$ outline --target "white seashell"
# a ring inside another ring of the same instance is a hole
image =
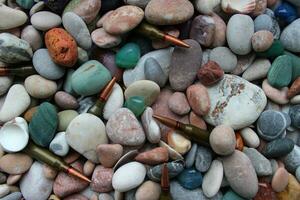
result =
[[[255,9],[256,5],[256,1],[254,0],[222,0],[222,3],[221,3],[223,11],[227,13],[232,13],[230,14],[237,13],[246,14],[250,13]]]
[[[16,117],[16,118],[10,121],[6,122],[3,126],[0,131],[0,143],[3,148],[6,152],[16,152],[20,151],[25,148],[28,143],[29,137],[28,129],[28,125],[24,118],[18,117]]]
[[[166,143],[165,142],[161,140],[159,144],[160,147],[166,147],[168,151],[169,155],[172,160],[184,160],[183,156],[176,151]]]
[[[197,10],[198,11],[203,14],[210,15],[219,10],[221,5],[221,0],[199,0],[195,1],[195,7]]]

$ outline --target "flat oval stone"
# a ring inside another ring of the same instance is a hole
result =
[[[108,139],[105,130],[105,126],[102,120],[94,115],[88,113],[84,113],[79,115],[72,120],[68,127],[66,131],[66,138],[69,145],[75,150],[80,153],[88,159],[95,163],[99,163],[98,157],[96,153],[96,147],[100,144],[104,144],[108,143]]]
[[[266,97],[262,89],[237,76],[233,75],[224,75],[224,78],[217,84],[213,86],[208,88],[208,92],[211,105],[209,113],[203,119],[208,123],[214,125],[226,124],[230,126],[235,130],[243,128],[248,126],[255,122],[265,107],[267,102]]]
[[[175,131],[170,130],[167,134],[167,137],[168,145],[174,149],[174,150],[182,155],[186,154],[192,146],[191,141],[182,135]]]
[[[269,16],[268,14],[262,14],[258,16],[257,16],[254,21],[255,32],[262,30],[266,30],[271,32],[272,34],[273,32],[274,39],[279,39],[280,35],[280,28],[278,23],[276,19],[275,18],[274,13],[273,16]]]
[[[2,198],[4,199],[1,200],[15,200],[23,198],[22,197],[22,193],[20,192],[13,192],[8,195]]]
[[[281,37],[280,35],[280,40],[285,48],[286,49],[292,52],[300,52],[300,38],[299,40],[300,34],[300,20],[298,19],[297,19],[285,28],[282,32]]]
[[[51,29],[60,25],[62,21],[60,16],[48,11],[41,11],[32,15],[30,21],[34,28],[41,31],[46,31]],[[47,23],[45,23],[45,18],[47,19]]]
[[[100,165],[98,165],[95,169],[92,176],[91,189],[96,192],[109,192],[113,190],[112,183],[113,173],[114,175],[113,169],[109,168],[106,168]]]
[[[242,152],[235,150],[235,152],[231,155],[223,158],[222,161],[224,169],[225,175],[230,186],[236,193],[245,198],[253,198],[256,194],[258,191],[258,180],[254,169],[249,158]],[[239,176],[236,175],[239,174]]]
[[[257,59],[246,69],[242,75],[242,78],[246,79],[248,81],[252,81],[264,78],[266,78],[266,77],[271,66],[271,62],[268,59],[260,58],[258,59]]]
[[[194,166],[195,158],[196,160],[197,147],[198,147],[196,143],[194,143],[188,153],[186,154],[185,159],[185,164],[186,168],[192,168],[190,167]]]
[[[283,138],[281,139],[277,139],[270,142],[266,144],[266,145],[262,150],[261,152],[265,157],[270,158],[276,158],[284,156],[288,154],[292,151],[294,147],[294,143],[291,139],[287,138]]]
[[[186,0],[151,0],[147,5],[145,9],[145,16],[148,22],[152,24],[159,25],[171,25],[183,23],[192,17],[194,13],[194,9],[192,3]]]
[[[195,164],[196,169],[201,172],[206,172],[209,168],[212,162],[212,152],[211,150],[207,148],[202,146],[198,146],[196,155]]]
[[[291,81],[292,77],[292,64],[290,56],[286,55],[284,55],[277,57],[273,62],[271,68],[269,69],[268,76],[268,81],[270,84],[272,86],[276,88],[281,88],[289,85]]]
[[[260,142],[260,140],[258,136],[251,128],[247,127],[247,128],[242,129],[240,132],[242,138],[245,143],[248,147],[257,148],[259,146]]]
[[[85,23],[80,16],[72,12],[68,12],[64,14],[62,18],[62,22],[65,29],[73,36],[76,41],[78,45],[84,49],[90,49],[92,45],[92,42],[90,34],[86,24]]]
[[[105,86],[111,79],[111,77],[110,73],[102,64],[95,60],[90,60],[82,65],[73,73],[72,78],[72,87],[74,91],[78,94],[86,96],[96,94],[102,90]]]
[[[233,53],[232,52],[229,48],[225,47],[215,47],[210,53],[209,60],[218,63],[220,67],[225,71],[223,72],[231,72],[236,68],[238,60],[237,61],[237,56]]]
[[[13,154],[7,154],[0,158],[0,165],[1,171],[2,171],[9,174],[22,174],[26,172],[30,167],[31,166],[33,161],[31,157],[30,158],[27,154],[21,153],[17,153]]]
[[[92,41],[99,47],[102,48],[111,48],[117,46],[121,43],[121,37],[117,35],[112,35],[106,32],[103,28],[101,28],[94,30],[91,34]]]
[[[149,165],[155,165],[164,163],[168,161],[169,159],[168,151],[167,148],[163,147],[157,147],[155,148],[138,154],[134,159],[138,162]]]
[[[114,166],[121,157],[123,154],[123,147],[119,144],[99,144],[97,147],[97,154],[99,158],[100,164],[107,168],[110,168]]]
[[[214,151],[216,153],[220,155],[226,156],[231,154],[234,152],[236,145],[236,140],[234,131],[230,126],[224,125],[218,125],[212,130],[209,137],[209,141],[210,145]]]
[[[287,104],[289,102],[288,95],[288,88],[286,87],[282,87],[284,88],[278,89],[273,87],[269,84],[267,79],[266,78],[263,82],[262,87],[267,97],[275,103],[281,105]]]
[[[202,58],[202,50],[200,45],[194,40],[189,39],[183,41],[190,45],[190,48],[177,47],[176,46],[172,55],[171,64],[172,68],[170,70],[169,77],[169,81],[172,88],[177,91],[184,91],[188,86],[192,84],[196,77],[198,71],[201,64]]]
[[[171,110],[175,113],[181,115],[183,115],[189,113],[190,109],[190,106],[186,97],[184,93],[179,92],[175,92],[171,97],[168,102],[168,105],[170,109]]]
[[[141,54],[139,46],[135,43],[128,43],[126,44],[120,48],[120,49],[117,53],[115,58],[116,60],[116,65],[121,68],[129,69],[135,67],[139,59]]]
[[[250,16],[239,14],[234,14],[230,19],[227,25],[226,35],[228,44],[231,50],[235,53],[239,55],[245,55],[251,52],[251,38],[254,33],[254,23]]]
[[[195,3],[195,8],[198,12],[208,15],[210,15],[218,9],[220,8],[220,6],[221,0],[213,0],[209,1],[205,0],[196,0]]]
[[[65,110],[58,113],[58,129],[56,130],[61,131],[66,131],[67,128],[70,122],[77,116],[78,116],[78,113],[76,111],[72,110]]]
[[[31,60],[33,53],[32,49],[30,45],[27,41],[20,39],[17,37],[9,33],[1,33],[0,36],[0,61],[7,63],[17,63]]]
[[[26,22],[28,18],[26,14],[23,11],[11,8],[2,3],[0,3],[0,30],[5,30],[18,27],[22,25]],[[9,19],[11,20],[6,20]]]
[[[223,167],[222,162],[218,160],[214,160],[211,165],[208,171],[204,176],[203,179],[202,188],[204,195],[210,198],[216,195],[220,189],[223,178]]]
[[[187,88],[186,93],[187,99],[193,111],[197,114],[203,116],[201,115],[205,115],[209,112],[210,106],[210,99],[206,87],[199,83],[192,85]]]
[[[31,139],[37,144],[43,147],[48,147],[50,143],[53,138],[57,128],[58,120],[57,113],[55,107],[51,104],[47,102],[44,102],[38,107],[37,111],[33,116],[31,121],[29,124],[29,131]]]
[[[49,146],[49,149],[54,153],[57,155],[62,156],[66,156],[68,154],[69,150],[69,146],[66,140],[65,133],[66,132],[60,132],[58,133],[57,133],[51,142]]]
[[[161,87],[163,87],[166,83],[168,79],[168,78],[162,69],[159,63],[155,58],[151,57],[150,57],[145,60],[145,64],[144,69],[145,79],[153,81],[159,85]]]
[[[136,117],[138,117],[142,114],[146,107],[145,102],[145,98],[141,96],[132,96],[128,98],[125,103],[124,106],[125,107],[132,111]]]
[[[24,27],[21,33],[21,38],[29,43],[33,51],[35,51],[40,48],[41,48],[43,44],[43,40],[40,33],[31,25],[26,25],[28,26]]]
[[[230,190],[227,191],[223,197],[223,199],[221,200],[246,200],[240,196],[230,189]]]
[[[120,108],[110,117],[106,125],[106,129],[107,135],[112,142],[114,143],[118,143],[122,145],[133,146],[137,146],[143,144],[145,140],[145,135],[142,127],[134,115],[129,109],[125,108]]]
[[[139,96],[144,97],[146,105],[148,105],[149,106],[153,104],[157,98],[160,92],[160,88],[155,82],[147,80],[140,80],[135,82],[125,89],[124,95],[127,101],[130,97],[135,96]]]
[[[115,83],[113,87],[112,91],[108,99],[107,100],[103,109],[103,118],[107,120],[112,116],[114,112],[123,106],[124,102],[123,91],[119,84],[117,83]]]
[[[192,168],[190,169],[185,169],[178,175],[177,179],[180,185],[185,188],[191,190],[195,189],[201,186],[202,184],[202,177],[201,173],[196,170],[197,169]]]
[[[65,73],[65,69],[59,66],[53,62],[51,58],[47,49],[38,49],[33,55],[32,61],[35,69],[40,75],[47,79],[52,80],[56,80],[61,78]]]
[[[269,31],[262,30],[262,31],[255,32],[252,37],[252,48],[257,52],[261,52],[265,51],[269,48],[270,48],[273,42],[273,34]]]
[[[146,199],[152,200],[157,199],[159,199],[159,197],[161,193],[161,188],[159,184],[152,181],[145,181],[137,190],[135,194],[135,199],[139,200]]]
[[[13,83],[13,79],[15,79],[11,76],[1,76],[0,79],[0,95],[2,95],[6,93],[10,88],[10,87]]]
[[[57,105],[62,108],[65,109],[75,109],[79,107],[79,105],[76,99],[71,95],[65,92],[61,91],[60,91],[55,94],[54,99]]]
[[[284,162],[286,168],[289,172],[294,173],[299,165],[300,163],[300,147],[296,145],[294,145],[294,147],[292,151],[284,157],[282,161]]]
[[[113,188],[117,191],[121,192],[125,192],[137,187],[139,185],[143,182],[146,175],[146,169],[144,165],[138,162],[131,162],[122,166],[113,174],[112,183]],[[130,174],[134,173],[135,175],[133,176]]]
[[[142,20],[144,16],[144,11],[140,8],[135,6],[127,5],[126,6],[122,6],[113,11],[109,16],[109,17],[105,18],[105,22],[104,20],[103,25],[104,30],[111,34],[116,35],[124,34],[124,33],[128,32],[136,27]]]
[[[44,99],[54,95],[57,90],[57,86],[56,82],[49,80],[46,79],[39,75],[32,75],[28,77],[25,80],[24,84],[27,91],[32,97],[40,99]]]
[[[169,162],[167,163],[167,167],[169,171],[169,178],[171,179],[175,177],[181,173],[184,169],[184,166],[182,162],[178,161],[172,161],[174,162]],[[149,169],[148,168],[147,174],[148,178],[153,181],[158,182],[161,180],[162,170],[163,165],[158,165],[153,167]]]
[[[279,169],[278,167],[278,169],[273,176],[272,181],[272,187],[275,192],[281,192],[285,189],[288,184],[289,174],[285,168],[280,167]]]

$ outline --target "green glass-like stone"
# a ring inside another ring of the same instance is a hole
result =
[[[274,40],[274,41],[270,48],[263,52],[257,52],[257,55],[261,57],[273,58],[277,58],[275,57],[282,55],[284,52],[284,48],[280,41],[281,40]]]
[[[47,102],[44,102],[39,106],[37,111],[33,116],[31,121],[29,125],[29,131],[31,139],[38,145],[42,146],[43,147],[48,147],[56,132],[57,127],[58,123],[58,117],[57,112],[55,106]]]
[[[23,8],[25,9],[29,9],[33,6],[34,2],[34,0],[16,0],[17,4]]]
[[[291,57],[292,63],[293,72],[292,73],[292,79],[293,81],[299,77],[300,77],[300,57],[296,56],[296,55],[291,53],[287,51],[286,52],[285,50],[284,55],[289,55]]]
[[[135,67],[137,63],[140,58],[141,53],[140,48],[137,44],[133,43],[128,43],[125,45],[117,52],[116,57],[116,65],[121,68],[129,69]]]
[[[138,96],[133,96],[126,100],[126,101],[124,105],[124,107],[126,107],[132,111],[135,115],[137,117],[138,117],[142,114],[146,107],[145,102],[145,101],[144,97]]]
[[[292,61],[290,56],[286,55],[282,55],[282,56],[277,57],[273,62],[270,69],[269,69],[267,78],[270,85],[276,88],[281,88],[289,85],[292,79]]]

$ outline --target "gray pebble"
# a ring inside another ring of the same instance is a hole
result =
[[[269,16],[273,14],[262,14],[255,18],[254,22],[254,26],[255,32],[262,30],[267,30],[274,34],[274,39],[279,39],[280,33],[280,28],[278,23],[274,17],[271,16]]]
[[[222,69],[226,72],[232,72],[235,68],[237,64],[237,57],[229,48],[225,47],[215,47],[210,53],[210,60],[217,62]]]
[[[280,37],[280,40],[283,45],[285,48],[286,49],[292,52],[300,52],[300,19],[297,19],[287,26],[283,31]]]
[[[133,189],[125,193],[124,198],[124,200],[136,200],[135,195],[137,189]]]
[[[87,51],[79,47],[77,48],[78,50],[78,58],[77,62],[80,64],[82,64],[88,61],[89,59],[89,57]]]
[[[174,162],[169,162],[167,165],[169,172],[169,178],[171,179],[175,177],[184,170],[184,163],[181,161],[172,161]],[[147,173],[148,178],[153,181],[159,182],[161,177],[161,173],[163,165],[156,165],[148,170]]]
[[[294,147],[293,151],[292,151],[287,155],[283,158],[283,161],[287,170],[292,173],[294,174],[298,166],[300,166],[300,147],[296,145],[294,145]]]
[[[296,170],[296,173],[295,174],[298,181],[299,183],[300,181],[300,166],[298,166]]]
[[[206,172],[209,168],[211,164],[212,160],[212,152],[211,150],[207,148],[202,146],[198,146],[197,152],[196,155],[195,166],[198,171],[202,172]]]
[[[69,151],[69,146],[66,139],[65,134],[65,132],[60,132],[58,133],[57,133],[53,140],[51,142],[49,146],[49,149],[54,153],[57,155],[62,156],[66,156]]]
[[[271,159],[269,160],[272,168],[272,175],[274,175],[278,168],[278,163],[275,159]]]
[[[148,80],[154,81],[156,83],[161,87],[163,87],[166,83],[168,79],[168,78],[165,74],[157,60],[151,57],[146,59],[144,68],[145,78]]]
[[[192,147],[188,153],[185,158],[185,162],[186,168],[190,168],[194,165],[196,157],[197,149],[197,145],[195,142],[192,146]]]
[[[20,200],[22,197],[22,193],[20,192],[14,192],[0,199],[3,200]]]
[[[66,92],[74,96],[76,95],[75,91],[72,88],[71,82],[72,80],[72,76],[75,71],[76,70],[70,69],[68,69],[66,77],[64,82],[63,89]]]

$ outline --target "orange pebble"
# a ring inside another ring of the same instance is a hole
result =
[[[242,138],[240,134],[240,132],[236,132],[235,136],[236,134],[236,149],[241,150],[239,151],[243,151],[244,145],[243,139]]]

